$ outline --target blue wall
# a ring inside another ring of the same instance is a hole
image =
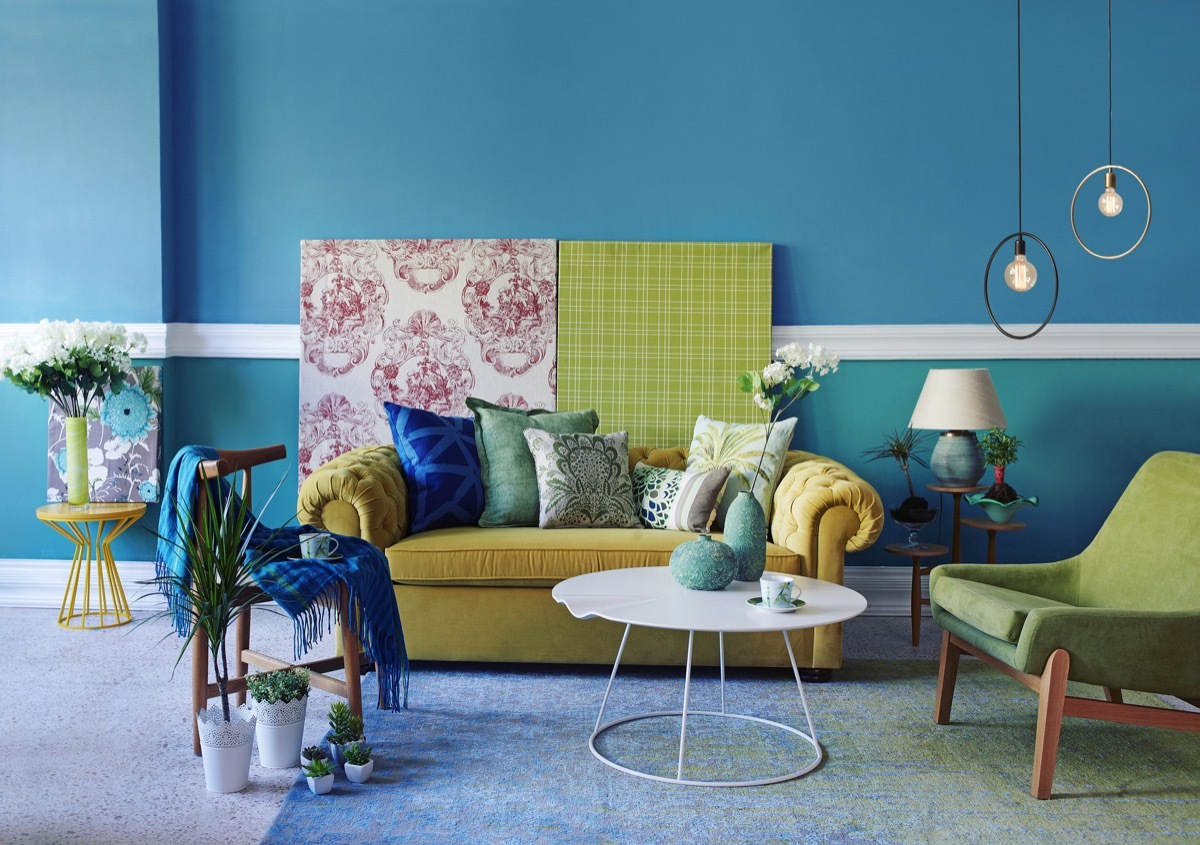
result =
[[[179,322],[295,323],[301,238],[506,235],[580,238],[769,240],[776,244],[775,324],[987,323],[981,289],[984,263],[998,240],[1016,230],[1015,3],[644,0],[587,4],[545,0],[158,0],[12,0],[0,7],[0,323],[50,317]],[[1200,55],[1194,49],[1200,6],[1186,0],[1116,4],[1114,157],[1140,172],[1153,190],[1156,218],[1144,246],[1122,262],[1087,257],[1071,236],[1067,207],[1079,178],[1107,160],[1104,4],[1098,0],[1046,0],[1024,3],[1025,226],[1051,244],[1063,279],[1056,323],[1200,323],[1191,201],[1200,173],[1194,149],[1200,123]],[[1013,430],[1027,445],[1009,477],[1020,492],[1044,497],[1026,532],[1001,539],[1001,559],[1069,555],[1089,537],[1138,463],[1157,448],[1200,449],[1200,372],[1195,361],[849,362],[801,409],[797,445],[841,458],[894,499],[904,483],[895,467],[862,463],[861,451],[906,422],[929,366],[990,366]],[[167,448],[195,441],[243,447],[282,439],[296,455],[296,363],[173,359],[166,362]],[[61,541],[31,518],[45,478],[41,452],[15,450],[0,517],[12,557],[62,557]],[[0,389],[0,443],[38,444],[44,432],[45,407],[12,389]],[[1104,249],[1137,236],[1141,202],[1131,181],[1123,180],[1127,212],[1102,231],[1093,212],[1096,183],[1080,207],[1086,235]],[[1050,297],[1048,263],[1032,250],[1044,282],[1024,299],[992,287],[1003,320],[1039,322]],[[853,563],[893,563],[879,545]],[[149,557],[145,538],[130,540],[129,557]]]
[[[43,318],[157,322],[162,320],[162,276],[160,218],[158,31],[155,0],[93,0],[85,3],[54,0],[8,0],[0,5],[0,282],[1,322],[30,322]]]

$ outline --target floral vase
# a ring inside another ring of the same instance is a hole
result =
[[[724,522],[724,540],[735,552],[737,563],[736,581],[757,581],[764,573],[766,560],[766,521],[764,512],[756,497],[748,491],[740,491],[729,508]]]
[[[83,506],[89,503],[90,495],[88,469],[87,418],[70,416],[65,418],[65,430],[67,461],[67,502],[73,506]]]
[[[711,591],[723,589],[733,581],[737,567],[735,554],[727,544],[713,540],[709,534],[701,534],[698,539],[678,545],[670,556],[669,569],[676,581],[687,589]]]

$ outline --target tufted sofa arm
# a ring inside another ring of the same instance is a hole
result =
[[[884,528],[884,511],[880,497],[873,487],[843,465],[831,459],[802,451],[789,451],[784,467],[784,472],[774,494],[770,531],[772,541],[797,553],[803,558],[804,575],[842,584],[845,552],[865,549],[874,543]]]
[[[302,484],[298,498],[298,518],[300,522],[339,534],[361,537],[382,550],[396,543],[406,535],[409,527],[408,496],[395,447],[391,445],[378,445],[358,448],[333,459],[316,470]]]

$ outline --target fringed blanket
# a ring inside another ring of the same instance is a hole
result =
[[[297,661],[336,621],[341,586],[347,587],[350,609],[348,622],[376,667],[381,694],[380,707],[392,710],[407,706],[409,666],[386,558],[377,548],[362,539],[337,534],[339,560],[300,559],[299,534],[317,530],[309,526],[289,527],[271,531],[254,520],[249,544],[253,579],[295,622],[295,653]],[[178,588],[188,582],[188,564],[183,532],[190,532],[194,523],[192,512],[199,486],[198,469],[201,462],[218,458],[217,452],[209,447],[191,446],[179,450],[167,473],[159,521],[156,568],[160,590],[165,594],[177,633],[186,637],[190,629],[186,595]],[[234,496],[225,481],[221,489]]]

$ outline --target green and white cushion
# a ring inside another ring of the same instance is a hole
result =
[[[773,494],[780,476],[796,423],[794,418],[781,419],[773,425],[768,443],[765,423],[748,424],[726,423],[701,415],[696,422],[687,462],[688,472],[702,472],[725,466],[731,471],[718,506],[713,529],[722,529],[728,508],[739,492],[751,490],[761,506],[769,524]]]
[[[628,436],[625,431],[606,435],[580,434],[557,434],[528,428],[523,432],[535,464],[539,502],[539,526],[543,528],[579,527],[641,527],[634,505],[632,482],[628,464]]]
[[[652,466],[639,462],[633,470],[634,497],[642,524],[650,528],[697,532],[707,531],[713,519],[718,499],[729,475],[728,467],[720,467],[710,471],[698,473]]]

